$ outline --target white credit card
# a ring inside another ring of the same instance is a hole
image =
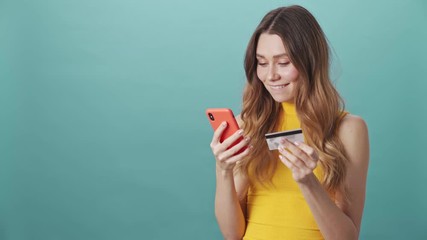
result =
[[[269,133],[265,134],[265,135],[269,150],[277,150],[280,144],[280,139],[285,138],[292,142],[296,142],[296,141],[300,142],[304,142],[304,138],[301,129],[297,129],[293,130],[279,132]]]

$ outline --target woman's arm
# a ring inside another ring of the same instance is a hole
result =
[[[237,173],[233,176],[233,171],[223,171],[217,166],[216,181],[215,210],[215,214],[221,231],[226,240],[242,239],[246,226],[245,214],[246,204],[247,182],[241,174]]]
[[[211,144],[212,150],[216,159],[216,184],[215,207],[215,213],[221,232],[226,240],[242,239],[246,226],[245,214],[246,204],[246,195],[248,187],[248,180],[241,174],[235,170],[237,162],[247,155],[251,148],[250,147],[241,153],[234,155],[237,152],[248,143],[248,138],[242,141],[233,147],[227,150],[230,145],[242,136],[242,132],[237,132],[221,143],[219,140],[226,126],[224,125],[215,132]],[[241,126],[240,119],[238,118],[239,125]]]
[[[284,153],[282,160],[287,166],[291,168],[301,190],[311,210],[323,236],[327,239],[358,239],[363,211],[365,198],[366,181],[369,158],[369,143],[367,126],[361,118],[354,116],[346,116],[339,129],[339,136],[343,144],[349,159],[345,183],[348,187],[349,201],[347,205],[342,199],[342,194],[338,192],[336,202],[332,201],[329,196],[313,173],[310,167],[315,161],[316,155],[311,148],[303,143],[299,144],[299,149],[293,144],[289,142],[285,143],[285,147],[292,149],[294,154]]]

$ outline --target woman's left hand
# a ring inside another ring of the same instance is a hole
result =
[[[316,167],[319,158],[315,150],[311,147],[301,142],[297,142],[293,143],[288,140],[284,138],[281,141],[281,145],[279,145],[279,158],[292,172],[293,177],[296,182],[303,183],[311,175]]]

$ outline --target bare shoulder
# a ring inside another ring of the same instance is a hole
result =
[[[366,123],[363,118],[351,114],[347,114],[343,119],[338,129],[338,133],[339,137],[342,142],[351,161],[367,161],[369,153],[369,143],[368,128]]]
[[[366,123],[363,118],[359,116],[350,114],[347,114],[343,119],[339,127],[339,133],[340,137],[345,137],[349,135],[349,134],[360,133],[367,133],[368,128]]]

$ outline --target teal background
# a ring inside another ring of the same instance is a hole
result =
[[[53,0],[0,0],[0,239],[10,240],[93,239],[222,239],[215,221],[213,205],[215,185],[214,160],[209,147],[212,131],[203,113],[206,107],[228,107],[240,112],[242,89],[244,83],[243,56],[249,37],[264,14],[275,7],[298,3],[309,9],[316,17],[323,28],[334,50],[333,76],[350,112],[362,116],[369,125],[371,152],[366,203],[360,239],[427,239],[427,210],[425,137],[427,132],[425,99],[427,68],[427,1],[382,0],[378,1],[223,1],[207,1],[187,0],[178,1],[90,0],[63,1]]]

